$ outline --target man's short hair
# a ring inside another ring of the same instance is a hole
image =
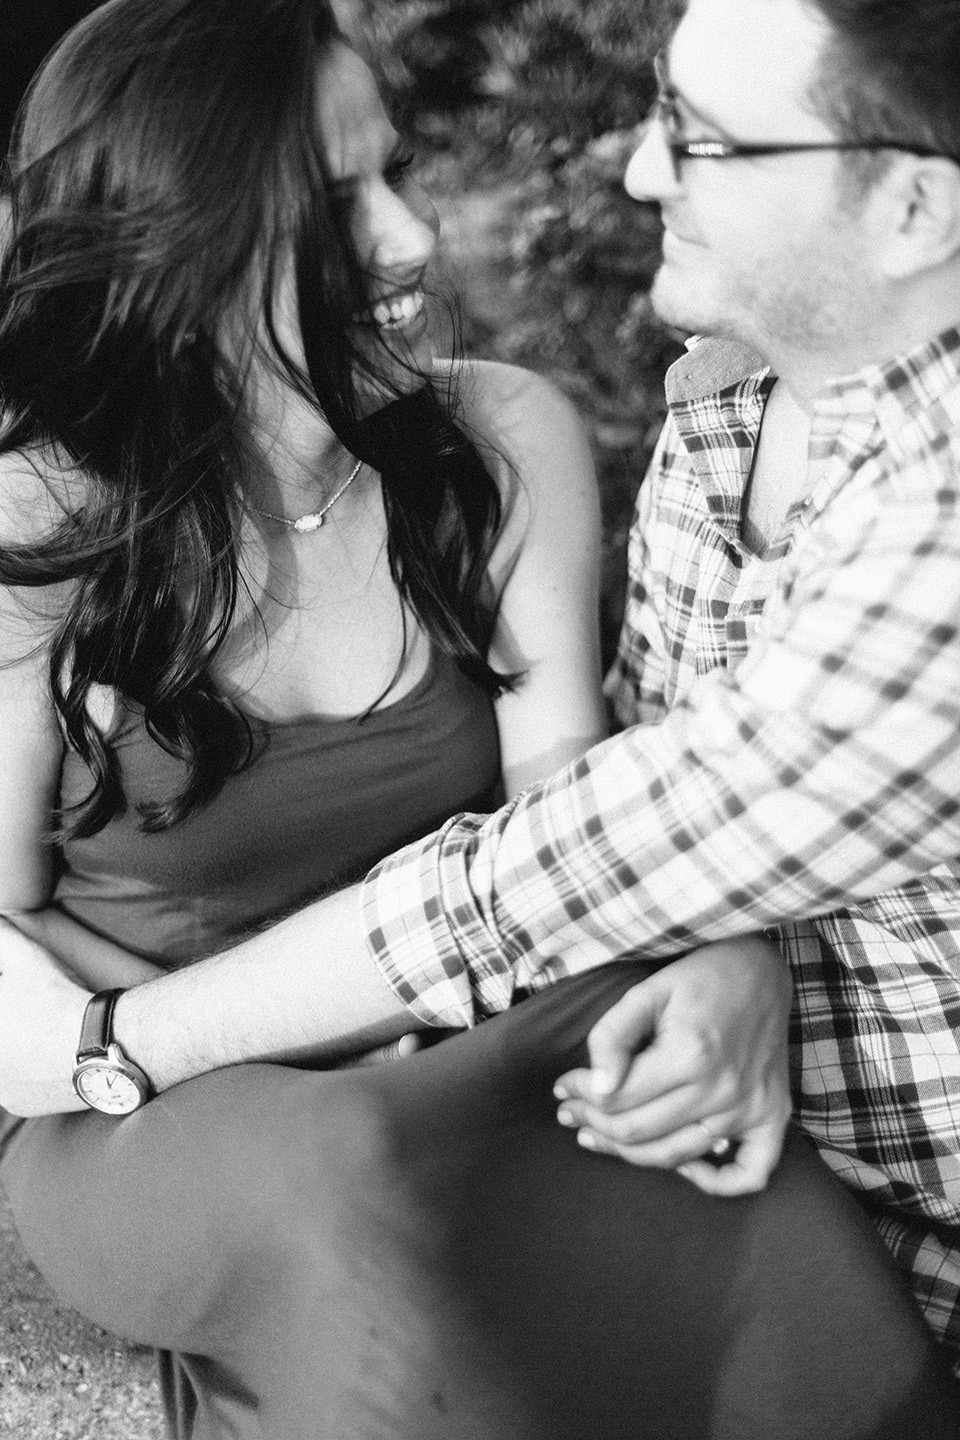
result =
[[[960,161],[960,0],[807,0],[829,23],[834,36],[824,53],[810,93],[818,112],[835,130],[840,139],[857,140],[887,139],[920,144]]]

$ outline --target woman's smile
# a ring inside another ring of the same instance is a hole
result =
[[[363,317],[361,323],[372,324],[381,330],[394,331],[402,330],[407,331],[419,323],[418,332],[426,322],[426,306],[423,288],[417,288],[383,298],[374,303],[367,316]]]

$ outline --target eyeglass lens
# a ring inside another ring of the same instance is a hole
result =
[[[680,145],[683,126],[682,118],[670,83],[665,50],[661,50],[654,56],[653,65],[655,77],[658,85],[658,92],[650,111],[647,123],[659,126],[664,144],[669,154],[674,179],[679,183],[681,177],[680,164],[681,154]]]

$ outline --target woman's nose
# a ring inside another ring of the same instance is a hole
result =
[[[637,148],[628,163],[624,178],[625,189],[632,198],[639,201],[657,201],[675,196],[681,188],[676,173],[674,164],[661,127],[654,118],[646,123]]]
[[[369,245],[371,267],[379,272],[422,268],[431,260],[436,250],[440,228],[438,212],[424,192],[411,185],[406,186],[402,196],[385,184],[375,202],[371,207]]]

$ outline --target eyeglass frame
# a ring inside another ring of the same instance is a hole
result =
[[[924,145],[889,139],[869,139],[861,141],[829,141],[745,143],[707,139],[684,141],[678,138],[678,129],[684,124],[677,111],[678,95],[671,85],[666,67],[665,51],[660,51],[654,58],[654,69],[659,89],[646,123],[657,123],[665,146],[670,155],[675,181],[681,183],[680,163],[684,159],[724,160],[821,151],[846,152],[878,152],[892,150],[924,158],[938,158],[960,163],[960,158]]]

